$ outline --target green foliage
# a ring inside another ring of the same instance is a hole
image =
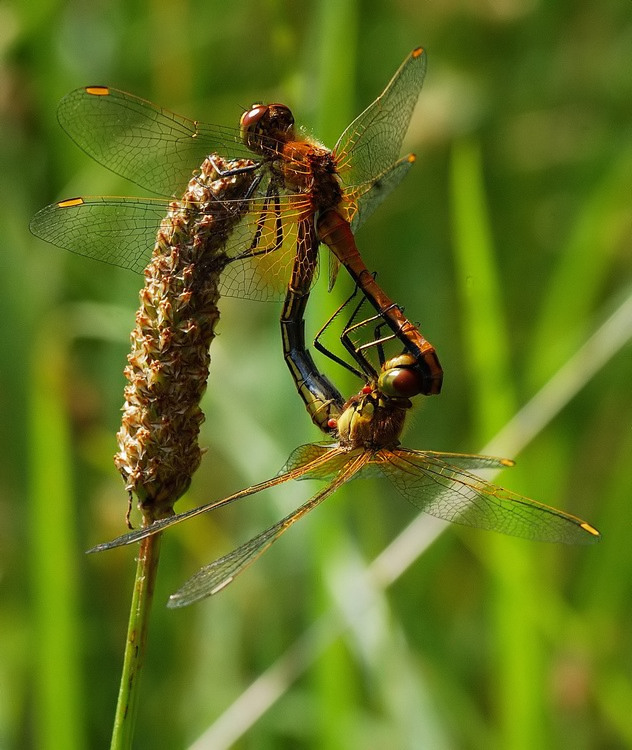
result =
[[[406,146],[419,157],[411,175],[359,233],[358,244],[384,287],[437,348],[446,373],[444,391],[417,408],[404,444],[433,450],[476,451],[571,358],[602,322],[631,295],[632,4],[618,0],[467,3],[292,2],[26,3],[12,1],[0,8],[0,123],[0,203],[4,241],[0,296],[3,342],[0,352],[0,572],[0,747],[42,748],[105,747],[111,731],[134,568],[130,547],[86,559],[82,550],[123,532],[127,497],[111,460],[122,398],[123,369],[141,278],[62,253],[28,235],[28,219],[41,205],[78,194],[142,194],[94,163],[68,140],[54,119],[57,100],[81,84],[113,84],[191,117],[231,125],[252,101],[286,101],[309,131],[331,146],[342,127],[377,95],[409,50],[422,43],[429,52],[428,75]],[[213,725],[214,747],[269,748],[599,748],[630,746],[632,596],[630,426],[632,407],[630,343],[623,343],[593,376],[590,360],[573,365],[574,391],[560,409],[542,405],[539,430],[502,484],[591,521],[603,532],[603,543],[592,548],[549,547],[450,527],[386,593],[363,579],[363,568],[413,519],[413,511],[377,480],[356,481],[293,530],[232,587],[213,600],[176,612],[161,607],[169,594],[198,567],[232,548],[306,498],[311,485],[297,484],[172,530],[164,538],[134,747],[183,747]],[[202,440],[210,448],[179,511],[272,476],[296,445],[320,439],[304,413],[282,360],[276,306],[225,299],[211,370]],[[349,287],[327,296],[325,267],[309,314],[308,329],[316,331]],[[275,681],[258,683],[229,714],[216,721],[264,670],[283,657]],[[346,393],[358,384],[328,369]]]

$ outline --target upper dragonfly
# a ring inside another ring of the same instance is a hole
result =
[[[316,275],[319,241],[327,243],[333,252],[331,284],[335,278],[338,260],[348,267],[357,283],[415,359],[422,378],[422,394],[439,393],[443,374],[434,349],[386,296],[375,293],[375,282],[358,255],[352,234],[400,181],[414,162],[414,156],[397,157],[424,79],[427,61],[423,49],[417,48],[409,55],[381,95],[344,130],[333,151],[296,132],[292,112],[283,104],[254,104],[242,117],[239,129],[206,124],[176,115],[137,97],[112,88],[93,86],[76,90],[61,101],[58,114],[60,124],[84,151],[114,172],[163,197],[182,189],[202,162],[212,154],[230,154],[231,158],[251,159],[246,169],[257,170],[256,184],[248,196],[248,208],[231,231],[225,250],[229,260],[220,280],[221,294],[262,300],[279,298],[287,292],[288,279],[298,279],[296,290],[304,299]],[[164,199],[87,197],[59,202],[40,211],[31,222],[32,231],[41,238],[76,253],[141,272],[149,261],[157,230],[170,202]],[[297,355],[285,352],[290,361]],[[240,214],[245,201],[239,200]]]

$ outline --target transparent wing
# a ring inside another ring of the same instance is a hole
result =
[[[349,222],[354,233],[373,213],[378,207],[400,183],[414,163],[415,159],[414,155],[410,154],[397,162],[375,179],[373,183],[365,183],[349,190],[339,209]],[[330,292],[333,288],[340,268],[340,262],[333,253],[328,253],[329,265],[329,277],[328,288]]]
[[[88,550],[87,553],[92,553],[130,544],[152,535],[188,519],[225,506],[237,500],[244,498],[293,479],[300,479],[302,475],[313,470],[317,470],[320,463],[334,457],[330,454],[318,454],[309,459],[306,451],[306,463],[302,465],[297,464],[290,469],[269,480],[256,484],[218,501],[214,501],[170,517],[155,521],[149,526],[129,532],[108,542],[102,543]],[[302,446],[307,449],[310,446]]]
[[[141,273],[150,260],[158,231],[173,203],[163,199],[88,196],[52,204],[37,212],[29,227],[35,236],[73,253]],[[222,245],[227,258],[227,266],[220,280],[220,291],[223,295],[260,300],[278,300],[284,297],[296,253],[297,223],[301,204],[296,196],[282,196],[271,206],[262,198],[218,202],[217,210],[212,210],[215,216],[243,213],[245,203],[249,209],[231,228]],[[318,274],[316,265],[305,273],[311,274],[313,284]],[[189,201],[190,211],[195,212],[196,206]]]
[[[331,481],[341,472],[345,470],[347,465],[359,455],[367,451],[363,447],[349,451],[343,451],[334,444],[319,443],[305,445],[298,448],[292,453],[282,471],[287,471],[315,460],[319,456],[328,457],[321,463],[316,464],[309,471],[297,478],[301,480],[308,479]],[[353,479],[360,478],[373,478],[382,476],[381,470],[372,459],[354,473]]]
[[[404,136],[408,128],[412,113],[422,87],[426,70],[426,56],[423,49],[417,47],[406,59],[380,96],[351,123],[338,140],[334,153],[339,162],[339,169],[345,185],[358,185],[365,182],[371,183],[380,175],[390,168],[399,156]]]
[[[75,90],[61,100],[58,110],[58,119],[61,126],[82,150],[111,171],[159,195],[167,196],[183,190],[193,171],[209,154],[217,152],[234,157],[247,157],[253,155],[242,142],[238,129],[205,124],[185,118],[131,94],[110,87],[92,86]]]
[[[347,217],[354,232],[370,217],[379,206],[401,182],[415,162],[415,156],[410,154],[398,161],[373,181],[369,188],[365,183],[357,192],[357,209],[352,216]]]
[[[267,205],[264,198],[253,199],[246,214],[228,234],[225,251],[229,261],[220,278],[219,288],[222,295],[264,301],[282,300],[285,296],[297,253],[298,229],[302,214],[300,204],[303,199],[297,196],[280,196],[273,206]],[[310,288],[318,277],[318,251],[314,250],[310,267],[303,269],[307,282],[306,289]]]
[[[374,461],[405,498],[422,511],[445,520],[534,540],[542,541],[584,544],[595,542],[600,538],[599,532],[587,523],[573,516],[494,485],[460,468],[466,466],[471,469],[503,468],[505,460],[482,456],[445,454],[400,449],[379,451]]]
[[[353,460],[361,453],[362,449],[351,451],[343,451],[334,444],[318,443],[320,444],[307,444],[296,449],[291,455],[281,471],[283,472],[292,470],[296,467],[305,465],[310,462],[315,462],[314,468],[302,475],[300,479],[332,480]],[[321,457],[326,459],[316,464],[316,459]]]
[[[515,466],[515,462],[511,459],[499,457],[476,454],[424,451],[422,452],[399,447],[397,452],[403,456],[411,454],[413,460],[420,453],[432,460],[438,461],[453,467],[457,467],[468,470],[501,470]]]
[[[273,543],[295,523],[320,504],[358,471],[370,458],[371,453],[363,452],[347,465],[344,472],[340,473],[335,480],[297,509],[278,522],[236,549],[201,569],[170,597],[168,606],[173,608],[186,606],[220,591],[233,581],[235,577],[262,555]]]
[[[150,260],[158,229],[169,208],[167,200],[109,197],[104,196],[79,198],[52,204],[40,210],[31,220],[30,229],[34,235],[56,246],[80,255],[141,273]]]

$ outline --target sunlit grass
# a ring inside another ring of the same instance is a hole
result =
[[[473,141],[457,141],[453,146],[451,164],[451,193],[456,276],[460,297],[466,360],[464,364],[473,388],[473,433],[481,444],[517,410],[509,357],[508,327],[503,307],[502,295],[489,214],[480,144]],[[503,570],[494,582],[490,598],[492,615],[488,622],[495,646],[489,653],[489,671],[494,674],[492,699],[499,714],[495,740],[499,747],[532,747],[541,745],[538,726],[530,717],[538,713],[539,678],[532,670],[540,665],[539,644],[525,614],[525,601],[534,588],[530,549],[494,535],[483,541],[486,551]]]
[[[43,748],[85,748],[85,728],[82,720],[84,691],[81,672],[81,652],[76,647],[82,637],[82,624],[79,612],[78,585],[80,578],[72,470],[72,462],[68,415],[66,411],[67,383],[71,375],[66,336],[61,335],[61,327],[53,324],[42,328],[41,335],[33,343],[31,366],[29,424],[29,473],[31,481],[29,496],[29,548],[34,609],[33,630],[35,648],[31,656],[38,667],[34,686],[36,703],[40,709],[34,729],[37,746]]]

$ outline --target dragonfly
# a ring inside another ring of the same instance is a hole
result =
[[[353,234],[403,178],[414,162],[414,155],[398,157],[426,72],[426,55],[421,47],[412,51],[379,97],[346,128],[332,151],[296,130],[292,111],[284,104],[255,104],[242,115],[239,128],[207,124],[179,116],[131,94],[106,86],[89,86],[70,93],[60,104],[57,116],[62,127],[83,150],[107,168],[159,196],[170,196],[190,181],[205,160],[216,161],[218,155],[247,160],[238,170],[256,172],[256,183],[246,198],[247,208],[231,231],[225,246],[227,261],[219,284],[222,295],[264,300],[286,297],[282,317],[284,355],[308,410],[318,400],[312,419],[327,432],[329,420],[339,412],[345,400],[326,377],[319,373],[305,345],[302,318],[310,288],[317,275],[318,246],[322,242],[330,248],[330,287],[334,283],[339,263],[343,264],[408,351],[415,357],[425,395],[437,394],[441,390],[442,370],[434,348],[377,286],[357,251]],[[60,201],[39,211],[30,224],[37,237],[79,254],[142,273],[148,263],[158,227],[169,206],[169,198],[87,197]]]
[[[586,521],[490,483],[473,472],[483,470],[498,470],[513,466],[513,460],[490,456],[417,450],[402,447],[399,440],[412,402],[402,395],[410,378],[416,379],[414,356],[405,353],[384,362],[380,375],[347,401],[337,424],[338,439],[334,442],[305,444],[294,451],[278,475],[224,498],[158,521],[92,548],[89,552],[98,552],[133,543],[180,523],[293,479],[302,480],[312,479],[326,482],[325,487],[279,521],[227,554],[202,568],[169,598],[169,607],[186,606],[222,590],[255,561],[292,526],[322,503],[344,484],[354,479],[381,477],[388,479],[401,495],[419,510],[444,520],[533,540],[574,544],[589,544],[599,540],[600,533]]]

